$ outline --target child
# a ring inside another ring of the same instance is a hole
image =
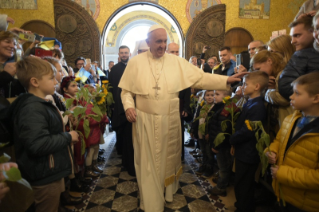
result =
[[[96,122],[93,118],[89,118],[90,133],[88,138],[85,138],[86,147],[88,151],[85,159],[85,163],[86,167],[84,177],[90,177],[94,178],[99,177],[103,170],[97,166],[97,160],[99,152],[99,146],[101,135],[100,123],[106,121],[104,116],[100,122]],[[61,92],[63,92],[65,98],[75,98],[76,92],[78,91],[77,84],[74,80],[74,77],[66,77],[62,80],[61,87]],[[74,105],[78,104],[87,107],[86,112],[87,115],[92,114],[96,114],[92,111],[93,105],[91,102],[87,104],[85,101],[76,102],[75,100]],[[82,118],[78,125],[78,129],[84,136],[84,122]]]
[[[255,71],[245,76],[243,83],[244,95],[249,97],[248,101],[243,106],[240,116],[238,117],[235,129],[235,134],[232,135],[230,139],[230,144],[234,146],[235,152],[235,184],[234,188],[237,202],[235,204],[238,212],[255,212],[254,197],[254,181],[255,173],[258,167],[260,159],[256,147],[257,139],[256,141],[255,133],[249,130],[245,124],[245,120],[256,121],[260,121],[264,122],[266,119],[266,110],[263,99],[262,94],[268,86],[269,77],[267,73],[259,71]]]
[[[54,94],[57,82],[55,78],[56,70],[51,64],[36,57],[27,57],[17,63],[17,76],[22,85],[27,89],[29,93],[19,96],[17,100],[12,104],[16,105],[13,116],[13,136],[15,147],[17,162],[22,175],[32,186],[34,193],[36,212],[49,211],[55,212],[58,210],[60,195],[64,190],[64,182],[63,178],[71,174],[72,162],[73,164],[70,148],[70,144],[78,142],[78,134],[74,131],[68,132],[64,132],[64,128],[61,115],[55,106],[45,100],[45,96]]]
[[[290,212],[311,211],[318,211],[319,205],[318,196],[319,198],[319,108],[319,88],[318,86],[319,72],[312,72],[296,79],[292,84],[294,92],[290,99],[291,106],[296,110],[293,114],[286,117],[276,138],[270,146],[270,154],[266,148],[265,152],[270,164],[277,164],[271,167],[273,179],[273,188],[278,199],[286,200],[286,211]],[[282,192],[282,196],[280,195],[279,184]]]
[[[84,192],[88,189],[88,185],[82,184],[75,178],[75,175],[79,175],[79,169],[78,165],[82,165],[84,163],[77,163],[79,160],[77,156],[75,158],[74,153],[74,146],[79,147],[78,149],[81,149],[81,142],[77,142],[76,144],[71,146],[72,153],[74,157],[75,161],[75,164],[71,167],[73,168],[72,172],[73,173],[68,176],[70,180],[70,191],[75,192]],[[65,100],[62,95],[56,92],[52,95],[50,95],[46,96],[46,99],[51,101],[59,110],[62,115],[66,111]],[[47,61],[53,65],[56,69],[57,70],[56,79],[59,83],[56,87],[56,88],[60,87],[60,84],[62,80],[63,75],[62,66],[59,60],[56,59],[52,57],[44,57],[43,59]],[[68,116],[63,116],[63,122],[66,127],[66,132],[70,131],[69,124],[70,126],[69,120],[69,116],[71,117],[71,115]],[[65,192],[64,195],[60,196],[64,199],[61,199],[61,204],[64,204],[66,198],[63,198],[69,193]],[[80,157],[80,160],[84,160]]]
[[[232,165],[233,161],[230,152],[231,146],[229,142],[229,136],[225,136],[224,141],[220,145],[216,147],[214,143],[216,136],[220,133],[227,133],[231,134],[232,132],[231,124],[227,121],[227,127],[226,131],[222,131],[221,123],[226,120],[231,120],[230,113],[224,108],[225,104],[222,99],[233,94],[230,90],[224,91],[215,90],[214,99],[215,106],[213,107],[212,112],[213,114],[209,121],[208,131],[209,133],[209,141],[211,150],[217,155],[217,161],[219,169],[219,177],[216,185],[213,189],[208,191],[213,195],[226,196],[226,188],[229,182],[232,171]]]
[[[202,107],[200,111],[199,120],[199,128],[198,132],[200,149],[201,149],[203,156],[203,161],[202,165],[197,172],[199,174],[204,174],[202,175],[204,178],[208,178],[212,176],[213,172],[214,157],[212,152],[209,146],[209,143],[206,141],[205,136],[207,133],[207,129],[206,125],[208,116],[208,114],[213,107],[214,105],[214,91],[210,90],[207,90],[204,95],[205,103],[205,105],[201,105]],[[200,130],[201,126],[202,125],[206,127],[202,130]]]

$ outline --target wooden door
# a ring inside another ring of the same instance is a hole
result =
[[[252,40],[253,42],[253,37],[250,32],[243,28],[237,27],[236,28],[232,28],[227,31],[225,35],[225,41],[224,45],[227,46],[231,47],[233,55],[234,54],[238,54],[243,51],[247,51],[248,47],[248,45]]]
[[[21,30],[22,29],[36,33],[42,35],[46,37],[54,37],[56,36],[55,29],[53,26],[48,23],[44,21],[38,20],[32,20],[25,23],[21,26]],[[23,45],[23,49],[25,50],[29,47],[31,43],[28,42]]]
[[[74,62],[76,58],[81,56],[85,58],[89,58],[93,61],[100,61],[101,56],[100,49],[100,33],[95,21],[89,13],[82,7],[78,4],[72,1],[68,0],[54,0],[54,8],[56,31],[56,37],[62,44],[62,49],[64,53],[67,63],[73,67],[75,66]]]
[[[210,49],[206,51],[205,60],[214,55],[218,55],[218,50],[224,45],[225,29],[225,17],[226,5],[221,4],[214,6],[210,7],[202,12],[194,19],[189,28],[186,35],[186,59],[188,60],[191,56],[195,55],[199,58],[200,55],[204,46],[207,45],[211,47]]]

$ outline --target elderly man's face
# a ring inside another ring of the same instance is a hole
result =
[[[215,66],[216,62],[216,61],[212,58],[208,60],[207,63],[210,67],[212,70],[214,66]]]
[[[147,43],[153,56],[157,58],[161,57],[165,54],[167,43],[167,34],[165,30],[163,29],[156,29],[150,33],[148,40],[147,38]]]
[[[248,45],[248,49],[250,56],[251,59],[256,53],[256,48],[260,47],[261,46],[263,45],[258,41],[254,42],[253,42]]]
[[[177,55],[175,56],[179,56],[179,48],[178,44],[172,43],[171,42],[168,46],[167,51],[167,53]]]

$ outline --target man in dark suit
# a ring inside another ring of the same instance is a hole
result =
[[[120,46],[119,50],[119,54],[120,62],[113,66],[112,70],[109,74],[109,81],[112,87],[112,92],[115,104],[114,105],[114,111],[112,117],[112,127],[116,132],[116,136],[117,140],[116,145],[117,153],[122,155],[122,164],[127,170],[130,175],[135,176],[134,158],[134,154],[132,136],[132,124],[127,120],[124,109],[121,99],[121,88],[117,87],[123,74],[130,56],[130,51],[129,47],[125,46]]]

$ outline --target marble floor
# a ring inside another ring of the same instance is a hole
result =
[[[85,210],[87,212],[98,212],[102,211],[109,212],[107,211],[116,212],[114,211],[122,212],[139,211],[139,207],[138,187],[136,178],[129,175],[128,174],[124,167],[121,166],[121,157],[117,155],[116,151],[113,150],[104,166],[105,168],[103,173],[97,182]],[[216,206],[220,206],[219,203],[208,197],[204,187],[202,187],[202,183],[194,173],[193,168],[187,163],[187,159],[191,157],[188,153],[183,164],[183,173],[180,178],[180,187],[174,197],[174,201],[165,205],[165,212],[181,211],[184,212],[212,212],[216,211]],[[108,145],[114,146],[115,139]],[[208,182],[206,186],[210,186]]]
[[[139,195],[137,181],[135,177],[130,176],[121,164],[121,156],[118,156],[114,147],[116,142],[115,132],[104,135],[105,143],[99,147],[106,150],[103,155],[107,161],[99,163],[100,168],[104,168],[104,171],[99,178],[94,180],[87,193],[72,193],[73,196],[83,196],[84,202],[80,205],[69,207],[71,209],[75,209],[75,211],[98,212],[139,212]],[[215,186],[211,179],[206,179],[195,174],[195,170],[198,168],[199,164],[192,156],[189,152],[193,148],[185,148],[185,159],[183,163],[183,173],[180,178],[179,187],[178,191],[174,196],[174,201],[165,205],[165,212],[225,212],[231,212],[235,210],[234,204],[235,200],[234,190],[232,186],[227,188],[227,197],[211,196],[206,190]],[[274,211],[263,207],[256,210],[259,212],[267,212]],[[188,138],[187,133],[184,138]]]

